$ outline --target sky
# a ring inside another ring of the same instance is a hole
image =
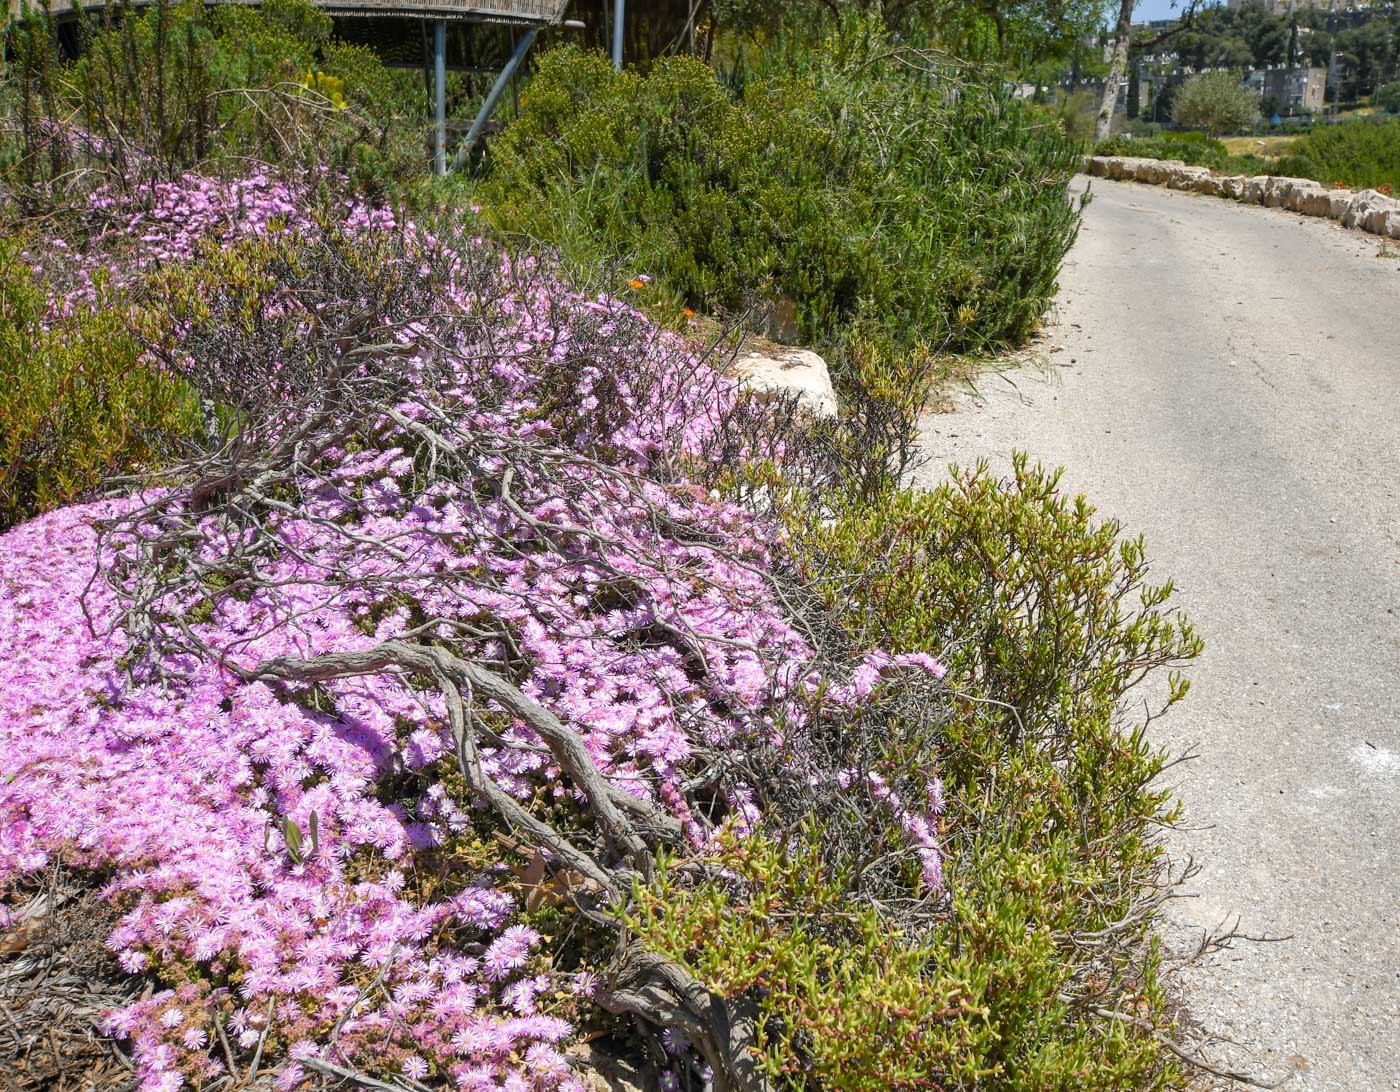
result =
[[[1133,20],[1136,22],[1168,18],[1172,18],[1180,14],[1186,6],[1185,0],[1176,0],[1175,5],[1172,0],[1137,0],[1134,6]]]

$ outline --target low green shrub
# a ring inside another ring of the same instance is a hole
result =
[[[1274,169],[1271,173],[1284,177],[1315,179],[1321,179],[1322,172],[1316,163],[1306,155],[1292,152],[1278,158],[1273,165]]]
[[[0,529],[80,498],[112,475],[142,467],[168,446],[192,434],[198,423],[198,408],[186,388],[142,363],[142,349],[125,308],[115,304],[61,316],[48,315],[46,287],[32,275],[18,239],[0,239]]]
[[[1227,149],[1223,142],[1202,132],[1193,130],[1181,131],[1166,130],[1158,132],[1156,139],[1172,146],[1183,145],[1188,145],[1220,154],[1227,154]]]
[[[727,996],[750,996],[769,1031],[767,1064],[781,1088],[1018,1090],[1181,1087],[1181,1072],[1158,1036],[1174,1029],[1150,924],[1168,872],[1157,831],[1177,813],[1169,792],[1154,783],[1168,758],[1147,741],[1144,723],[1125,723],[1126,698],[1146,677],[1172,671],[1154,692],[1152,718],[1185,696],[1188,684],[1174,672],[1202,649],[1189,621],[1168,609],[1173,584],[1152,582],[1142,544],[1060,489],[1060,477],[1018,457],[1006,481],[978,466],[931,490],[891,490],[876,498],[850,500],[819,521],[800,500],[789,509],[796,559],[855,644],[937,654],[946,665],[950,707],[934,746],[946,799],[939,835],[945,849],[945,897],[919,926],[894,935],[861,907],[859,867],[834,865],[809,845],[779,849],[760,841],[734,841],[721,859],[730,876],[742,879],[747,894],[726,900],[713,884],[688,888],[664,868],[653,889],[636,892],[628,922],[646,942],[681,961],[707,986]]]
[[[521,116],[495,141],[479,193],[492,222],[504,233],[557,246],[582,262],[621,254],[655,280],[648,290],[698,309],[738,312],[750,305],[792,307],[799,334],[820,343],[853,321],[891,332],[900,344],[923,343],[952,351],[978,351],[1017,340],[1033,329],[1053,295],[1059,264],[1077,229],[1077,212],[1064,198],[1064,186],[1076,164],[1075,148],[1050,124],[1037,121],[998,84],[960,78],[951,72],[910,72],[884,35],[834,41],[797,71],[748,78],[737,96],[700,62],[680,57],[661,60],[646,74],[614,72],[604,56],[567,47],[545,54],[521,101]]]
[[[1189,165],[1202,165],[1214,168],[1232,159],[1223,143],[1199,133],[1163,132],[1151,137],[1138,138],[1112,137],[1095,146],[1094,153],[1098,155],[1129,156],[1167,160],[1172,159],[1179,160]]]

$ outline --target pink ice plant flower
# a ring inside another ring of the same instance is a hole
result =
[[[395,679],[369,676],[330,684],[334,707],[320,712],[212,662],[187,664],[180,685],[131,681],[116,592],[92,576],[99,560],[94,522],[119,518],[139,505],[134,497],[61,509],[0,535],[0,891],[54,861],[110,875],[103,894],[122,914],[108,942],[128,974],[197,967],[205,976],[108,1014],[106,1030],[129,1044],[144,1092],[198,1085],[221,1073],[220,1028],[244,1051],[273,1036],[286,1050],[279,1088],[307,1086],[332,1034],[338,1056],[418,1081],[432,1071],[460,1089],[581,1090],[563,1052],[573,1029],[566,1016],[597,989],[593,977],[552,970],[515,894],[490,869],[420,896],[410,878],[416,856],[468,832],[477,807],[444,791],[454,756],[441,705]],[[583,483],[586,468],[561,466],[554,481],[520,481],[518,500],[536,520],[590,525],[620,544],[614,554],[504,551],[494,544],[526,527],[498,502],[415,484],[405,436],[385,426],[377,450],[335,455],[333,493],[312,499],[343,525],[391,538],[406,557],[401,587],[428,615],[467,620],[488,615],[513,628],[528,668],[520,687],[577,731],[600,769],[628,791],[661,804],[704,841],[680,791],[697,745],[720,749],[754,734],[798,731],[819,681],[807,669],[815,654],[786,618],[763,574],[773,561],[770,532],[747,513],[683,482],[646,485],[647,501],[680,524],[701,527],[727,551],[659,532],[647,508],[617,482],[590,482],[592,507],[581,512],[566,486]],[[287,555],[268,560],[269,591],[248,603],[226,600],[196,628],[202,638],[249,668],[272,657],[370,648],[407,628],[403,611],[376,614],[370,598],[324,597],[324,574],[378,574],[385,558],[351,549],[317,517],[280,524]],[[129,214],[114,196],[108,209],[138,241],[136,265],[182,260],[202,240],[312,224],[297,186],[260,175],[234,183],[190,177],[154,190]],[[658,337],[650,350],[679,377],[664,397],[617,388],[625,358],[577,368],[570,400],[586,417],[606,386],[634,410],[605,440],[623,467],[641,473],[665,450],[698,447],[731,392],[675,341]],[[552,310],[521,298],[513,332],[516,349],[485,364],[465,351],[456,409],[478,429],[525,439],[540,433],[538,367],[568,334],[540,318]],[[942,789],[932,777],[924,800],[904,800],[882,783],[870,783],[921,857],[928,886],[942,883],[937,831]],[[488,772],[521,800],[566,790],[549,756],[533,746],[483,746]],[[854,708],[903,670],[942,675],[932,658],[870,652],[845,679],[826,680],[825,700]],[[675,647],[623,647],[616,638],[659,619],[714,638],[704,678],[694,677]],[[646,592],[638,602],[600,604],[601,564],[633,575]],[[575,315],[621,322],[625,304],[562,294]],[[414,576],[485,569],[497,577],[495,591]],[[345,212],[355,231],[393,230],[390,214],[353,205]],[[758,828],[763,818],[742,787],[729,802],[734,826]],[[288,853],[286,825],[308,832],[314,815],[320,839],[315,854]],[[388,803],[379,796],[382,783],[408,770],[418,788]],[[532,732],[518,721],[505,731],[508,743],[534,744]],[[488,641],[470,652],[487,664],[505,652]]]

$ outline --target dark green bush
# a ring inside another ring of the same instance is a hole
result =
[[[1199,133],[1163,132],[1151,137],[1129,139],[1121,136],[1109,138],[1095,146],[1094,153],[1099,155],[1130,156],[1168,160],[1175,159],[1190,165],[1202,165],[1214,168],[1232,159],[1223,143]]]
[[[826,340],[853,321],[892,333],[899,344],[922,342],[948,351],[982,350],[1022,338],[1035,326],[1053,295],[1059,263],[1075,234],[1078,214],[1064,198],[1064,186],[1076,163],[1075,148],[1048,124],[1036,122],[1000,85],[961,80],[952,72],[912,72],[882,35],[829,46],[801,70],[749,79],[737,97],[705,66],[686,57],[661,60],[646,75],[614,73],[604,56],[566,47],[546,54],[522,99],[522,114],[495,143],[481,192],[492,221],[504,232],[545,242],[582,259],[629,254],[635,267],[694,308],[738,311],[759,291],[763,303],[792,300],[799,330],[808,340]]]
[[[1189,145],[1221,154],[1227,154],[1226,146],[1219,140],[1199,131],[1178,131],[1166,130],[1158,133],[1156,139],[1172,146],[1181,145]]]
[[[1296,153],[1290,153],[1279,158],[1274,164],[1273,172],[1280,176],[1313,179],[1321,179],[1322,172],[1316,163],[1308,156]]]
[[[126,309],[114,304],[62,317],[46,315],[46,288],[32,276],[18,240],[0,238],[0,528],[81,498],[111,475],[143,466],[172,444],[192,434],[198,422],[197,407],[186,388],[146,366]]]

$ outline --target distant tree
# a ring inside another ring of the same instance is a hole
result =
[[[1148,114],[1148,120],[1155,123],[1164,124],[1170,122],[1172,115],[1172,104],[1175,96],[1181,85],[1180,80],[1169,80],[1158,85],[1154,92],[1151,107]]]
[[[1184,128],[1202,130],[1210,137],[1226,132],[1251,128],[1259,116],[1259,100],[1232,72],[1215,71],[1194,76],[1185,82],[1175,96],[1172,105],[1172,118],[1177,125]]]
[[[1302,47],[1305,63],[1311,67],[1327,67],[1330,59],[1332,40],[1332,36],[1325,30],[1314,30],[1303,41]]]
[[[1141,109],[1141,91],[1139,71],[1136,66],[1132,69],[1129,79],[1126,108],[1126,116],[1130,119],[1135,119],[1139,116]]]
[[[1376,103],[1389,112],[1400,114],[1400,80],[1385,85],[1378,90],[1376,97]]]
[[[1096,121],[1095,141],[1107,139],[1111,133],[1112,120],[1122,79],[1127,70],[1130,49],[1135,46],[1140,50],[1149,50],[1189,29],[1193,23],[1200,0],[1187,0],[1184,12],[1174,25],[1161,33],[1134,42],[1131,23],[1136,0],[1119,0],[1117,19],[1110,39],[1109,64],[1100,106]]]
[[[1387,74],[1392,71],[1396,48],[1395,33],[1386,20],[1377,18],[1339,32],[1335,37],[1337,52],[1345,57],[1346,65],[1342,95],[1348,99],[1354,99],[1374,92]]]

